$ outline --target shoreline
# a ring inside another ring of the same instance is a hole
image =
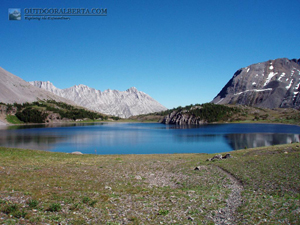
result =
[[[284,123],[269,121],[251,121],[247,120],[243,121],[221,122],[215,122],[200,124],[201,125],[193,124],[180,124],[182,125],[176,124],[166,124],[156,121],[158,122],[152,121],[139,121],[135,120],[121,121],[123,120],[113,121],[106,120],[104,121],[100,121],[94,120],[96,121],[82,121],[78,122],[74,121],[74,122],[71,121],[67,122],[47,123],[27,123],[19,124],[5,123],[2,121],[0,121],[0,126],[23,126],[42,125],[62,125],[75,124],[104,123],[150,123],[154,123],[168,125],[187,126],[197,126],[215,124],[270,124],[285,125],[289,125],[300,126],[300,124],[294,123]]]
[[[70,152],[48,151],[50,150],[34,149],[24,148],[12,147],[0,146],[0,151],[3,150],[12,150],[29,151],[33,151],[38,153],[45,152],[43,153],[58,154],[67,155],[82,156],[95,157],[93,156],[102,157],[149,157],[170,156],[189,156],[193,155],[202,156],[212,156],[221,154],[222,155],[229,153],[231,154],[233,153],[237,153],[245,151],[255,151],[267,149],[274,149],[287,147],[300,144],[300,142],[293,142],[291,143],[279,144],[264,146],[248,148],[243,148],[229,151],[219,152],[209,153],[201,152],[197,153],[193,152],[187,153],[181,152],[183,153],[158,153],[136,154],[132,153],[128,154],[99,154],[87,153],[83,153],[79,151]],[[77,153],[82,153],[80,154],[75,154]]]

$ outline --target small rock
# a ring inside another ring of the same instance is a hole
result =
[[[232,157],[229,153],[227,154],[221,158],[224,158],[222,159],[232,158]]]
[[[84,154],[79,151],[74,151],[76,152],[72,152],[71,154],[77,155],[81,155]]]
[[[215,156],[210,159],[212,160],[222,160],[222,155],[220,154],[216,155]]]
[[[300,208],[295,209],[297,210],[292,211],[293,214],[299,214],[300,212]]]
[[[284,154],[288,154],[287,150],[286,152],[285,150]]]
[[[188,220],[193,221],[194,221],[194,218],[190,216],[189,215]]]
[[[138,175],[134,177],[136,178],[134,179],[141,180],[142,180],[142,177]]]

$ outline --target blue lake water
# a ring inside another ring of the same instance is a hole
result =
[[[13,126],[0,130],[0,146],[45,150],[56,152],[69,152],[79,151],[83,153],[94,154],[144,154],[173,153],[214,153],[230,151],[247,147],[248,148],[295,142],[299,142],[300,136],[300,126],[272,124],[215,124],[196,126],[185,126],[167,125],[155,123],[95,123],[93,124],[81,124],[63,125],[52,127],[46,127],[45,125],[33,126]]]

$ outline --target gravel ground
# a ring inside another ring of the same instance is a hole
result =
[[[212,220],[216,223],[214,224],[222,225],[231,224],[235,224],[234,222],[236,218],[235,217],[235,213],[237,208],[242,204],[242,200],[241,193],[243,191],[243,187],[240,181],[236,179],[236,178],[226,171],[219,167],[217,167],[220,172],[224,174],[229,178],[231,182],[229,182],[227,187],[232,190],[231,191],[226,201],[226,207],[223,208],[217,211],[217,212],[213,217],[212,215]]]

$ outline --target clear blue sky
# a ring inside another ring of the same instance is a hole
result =
[[[77,84],[84,84],[99,90],[114,89],[123,91],[133,86],[151,96],[164,105],[169,108],[191,104],[210,102],[238,69],[252,64],[278,58],[300,58],[300,11],[300,0],[220,0],[216,1],[186,0],[65,0],[58,1],[52,0],[2,0],[0,7],[0,66],[27,81],[41,80],[50,81],[58,88],[67,88]],[[107,8],[107,16],[94,17],[90,16],[73,17],[68,21],[29,21],[24,19],[24,8]],[[8,21],[8,8],[22,8],[22,21]]]

